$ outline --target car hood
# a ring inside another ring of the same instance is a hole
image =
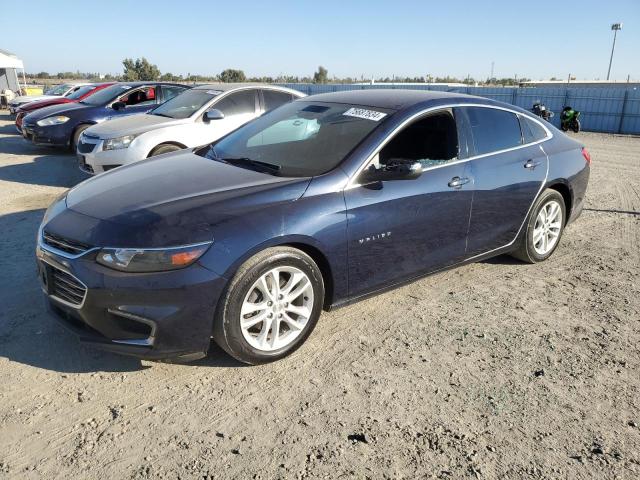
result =
[[[20,110],[24,112],[28,112],[42,108],[50,106],[69,103],[73,103],[73,100],[63,97],[52,97],[54,98],[30,102],[21,106]]]
[[[284,178],[238,167],[204,158],[187,150],[156,157],[115,169],[87,180],[69,191],[66,198],[67,210],[49,222],[46,230],[90,245],[128,247],[161,247],[213,240],[216,230],[229,219],[254,210],[294,201],[301,197],[309,184],[310,178]]]
[[[22,103],[51,99],[61,98],[61,96],[49,95],[38,95],[36,96],[18,96],[13,98],[10,103]]]
[[[178,120],[151,114],[139,114],[112,119],[92,127],[89,133],[99,136],[102,139],[114,138],[126,135],[138,135],[157,128],[186,123],[182,118]]]
[[[94,107],[94,106],[75,102],[73,103],[68,103],[53,105],[38,109],[29,114],[28,121],[35,122],[41,119],[54,115],[65,115],[70,114],[76,111]]]

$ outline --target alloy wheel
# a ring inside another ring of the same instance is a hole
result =
[[[560,236],[562,225],[562,209],[559,203],[555,200],[551,200],[542,206],[536,218],[533,234],[533,246],[536,252],[540,255],[545,255],[551,251],[555,246]]]
[[[307,275],[299,269],[291,266],[280,266],[271,269],[259,277],[250,288],[242,304],[240,316],[240,324],[243,337],[253,348],[262,351],[274,351],[290,345],[304,330],[312,314],[314,302],[314,295],[313,286]]]

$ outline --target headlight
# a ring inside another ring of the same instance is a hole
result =
[[[69,119],[68,117],[64,116],[55,116],[53,117],[48,117],[40,120],[35,123],[40,126],[49,126],[62,124],[68,121]]]
[[[119,249],[115,249],[107,248],[100,251],[97,256],[97,262],[103,265],[117,270],[129,272],[153,272],[173,270],[183,268],[193,263],[205,253],[210,246],[212,242],[184,246],[161,249],[131,249],[127,248]]]
[[[129,135],[111,139],[105,140],[103,144],[103,150],[112,150],[128,148],[130,144],[134,139],[136,135]]]

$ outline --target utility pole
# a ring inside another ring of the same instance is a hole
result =
[[[492,61],[491,64],[491,71],[490,80],[491,84],[493,82],[494,74],[494,61]]]
[[[615,31],[614,32],[614,36],[612,49],[607,76],[607,80],[608,82],[610,78],[610,74],[612,63],[613,57],[615,49],[616,40],[617,32],[618,31],[622,29],[622,23],[615,23],[611,25],[611,30]]]

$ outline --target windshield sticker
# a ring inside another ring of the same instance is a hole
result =
[[[213,95],[217,95],[221,92],[218,90],[208,90],[207,89],[206,94]]]
[[[377,122],[379,121],[387,115],[386,113],[369,110],[361,108],[351,108],[342,114],[345,116],[350,116],[370,120]]]
[[[132,88],[132,86],[127,85],[123,85],[119,87],[122,89],[127,90]]]

